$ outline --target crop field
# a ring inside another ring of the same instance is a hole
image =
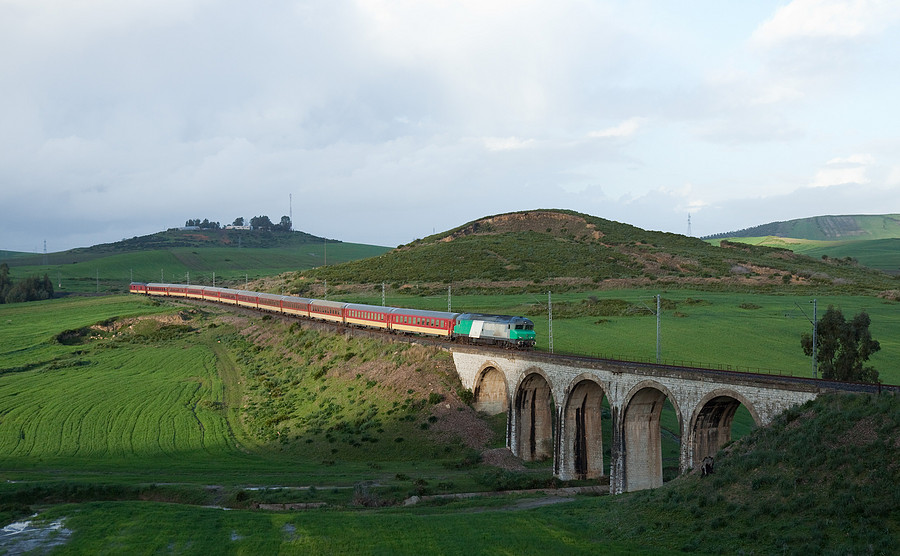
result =
[[[322,488],[315,496],[304,490],[300,500],[349,499],[354,483],[368,479],[384,486],[393,497],[426,489],[482,489],[466,469],[454,469],[455,463],[468,457],[465,449],[416,440],[433,422],[427,419],[428,394],[405,389],[394,397],[384,398],[384,388],[361,376],[321,378],[330,366],[353,360],[363,365],[373,357],[405,358],[395,347],[377,342],[343,345],[341,336],[286,335],[287,341],[307,343],[308,363],[294,364],[242,340],[227,326],[217,326],[195,307],[124,295],[108,297],[80,298],[0,306],[0,480],[14,483],[0,483],[0,502],[36,481],[69,480],[134,484],[183,483],[198,488],[256,484]],[[297,404],[296,420],[284,423],[280,416],[287,404]],[[287,325],[261,320],[260,330]],[[116,330],[95,326],[119,322],[125,325]],[[297,373],[312,373],[304,384]],[[299,431],[287,437],[289,423]],[[424,364],[413,371],[427,374]],[[538,468],[537,473],[549,477],[549,472]]]

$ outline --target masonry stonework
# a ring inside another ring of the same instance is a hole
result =
[[[758,426],[765,426],[781,411],[814,398],[819,391],[815,385],[782,381],[775,377],[695,370],[643,364],[557,357],[534,352],[516,353],[465,347],[453,347],[453,357],[462,385],[476,393],[475,406],[493,413],[508,411],[507,446],[523,460],[553,458],[554,473],[563,480],[602,476],[604,469],[601,428],[612,427],[610,489],[613,494],[659,486],[663,483],[659,419],[663,404],[667,398],[674,407],[680,426],[681,440],[680,471],[684,473],[697,465],[708,455],[714,455],[730,437],[731,420],[740,404],[747,408]],[[601,401],[606,397],[612,417],[606,423],[601,418]]]

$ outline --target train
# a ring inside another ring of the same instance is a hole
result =
[[[516,349],[530,349],[535,346],[536,338],[533,322],[526,317],[475,313],[459,313],[348,303],[217,287],[194,285],[132,282],[129,289],[130,293],[152,296],[177,297],[209,301],[304,318],[363,328],[379,329],[392,333],[429,336],[456,342],[497,345]]]

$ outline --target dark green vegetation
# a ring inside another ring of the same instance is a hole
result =
[[[195,231],[173,230],[96,246],[43,255],[17,256],[3,259],[18,275],[47,274],[60,292],[124,292],[131,281],[213,284],[243,286],[246,282],[280,273],[374,256],[384,252],[386,248],[328,240],[301,232],[229,230],[204,229]]]
[[[745,230],[712,236],[708,241],[717,245],[721,239],[762,246],[786,249],[815,258],[830,259],[864,265],[894,275],[900,274],[900,215],[852,216],[827,216],[767,224]]]
[[[35,276],[26,277],[15,282],[10,275],[7,263],[0,263],[0,304],[5,303],[17,303],[31,301],[44,300],[53,297],[54,289],[46,273],[43,278]]]
[[[704,241],[675,234],[647,231],[631,226],[569,211],[544,210],[507,214],[481,219],[451,231],[428,237],[374,258],[298,273],[287,285],[293,291],[302,293],[315,291],[315,285],[326,279],[330,285],[342,283],[392,284],[395,289],[422,287],[437,289],[451,283],[461,291],[498,292],[546,291],[549,287],[586,290],[610,285],[614,287],[689,286],[726,290],[783,291],[830,291],[871,293],[896,288],[898,283],[882,273],[861,267],[851,261],[814,259],[786,250],[729,242],[716,247]]]
[[[812,334],[804,333],[801,337],[801,343],[805,353],[809,356],[815,355],[822,377],[826,379],[845,381],[875,383],[879,382],[879,373],[874,367],[865,365],[871,356],[881,350],[880,343],[872,338],[869,328],[871,320],[867,313],[861,312],[848,321],[844,317],[842,311],[830,305],[822,318],[818,320],[814,343]]]

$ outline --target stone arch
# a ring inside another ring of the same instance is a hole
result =
[[[578,479],[592,479],[604,476],[602,429],[602,404],[605,393],[603,386],[594,376],[582,375],[576,379],[568,390],[568,394],[564,403],[562,434],[561,461],[561,476]]]
[[[526,461],[541,460],[553,456],[554,405],[550,383],[546,376],[538,368],[527,371],[518,386],[516,391],[514,411],[515,430],[513,443],[516,455]]]
[[[714,456],[722,446],[731,439],[731,426],[735,413],[741,405],[745,406],[758,426],[762,423],[756,409],[744,396],[732,390],[722,389],[717,389],[705,395],[697,405],[691,418],[690,431],[690,442],[691,466],[695,466],[707,456]]]
[[[680,424],[682,423],[682,415],[677,401],[666,387],[654,381],[642,381],[633,387],[625,399],[622,430],[622,445],[624,453],[624,491],[632,491],[658,487],[663,484],[661,435],[660,428],[660,416],[667,397],[673,405]]]
[[[474,397],[473,408],[489,415],[495,415],[506,412],[508,408],[508,387],[505,374],[494,365],[486,365],[479,373],[475,380],[473,391]]]

